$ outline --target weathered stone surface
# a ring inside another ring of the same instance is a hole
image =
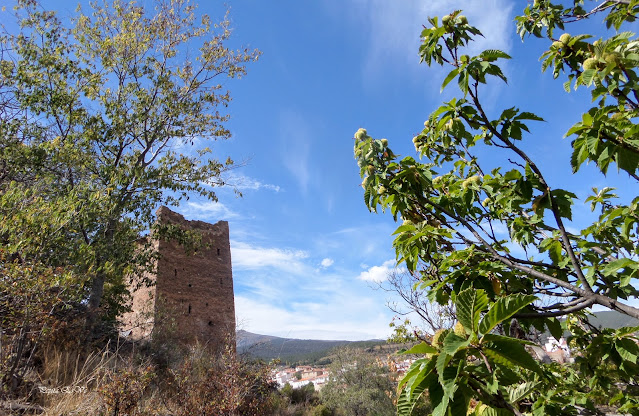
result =
[[[202,236],[202,246],[195,254],[187,254],[182,246],[173,241],[155,240],[153,243],[160,256],[157,262],[155,275],[146,276],[154,285],[139,289],[133,293],[132,312],[123,316],[123,331],[131,331],[131,335],[136,338],[169,334],[181,341],[190,342],[197,340],[214,348],[222,346],[226,340],[233,342],[235,331],[235,321],[234,298],[228,222],[222,221],[212,224],[200,221],[188,221],[181,215],[162,206],[157,212],[157,221],[167,224],[174,224],[185,229],[200,232]]]

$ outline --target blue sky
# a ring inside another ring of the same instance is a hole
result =
[[[358,169],[353,156],[353,132],[364,126],[374,135],[388,137],[401,153],[413,152],[411,138],[442,98],[439,93],[440,80],[427,67],[418,65],[417,51],[421,29],[428,15],[447,13],[460,6],[447,1],[424,6],[425,2],[341,1],[317,2],[282,1],[274,2],[233,2],[231,8],[235,42],[259,48],[263,53],[260,61],[250,67],[248,77],[229,85],[234,97],[231,109],[233,142],[216,146],[221,153],[228,152],[237,160],[248,159],[248,164],[234,173],[245,186],[243,199],[236,199],[229,191],[220,192],[220,204],[190,201],[181,208],[188,217],[208,220],[225,219],[230,221],[237,315],[240,326],[253,332],[300,338],[362,339],[387,337],[392,314],[385,304],[393,296],[373,287],[393,268],[395,255],[391,245],[395,225],[388,216],[370,214],[364,205]],[[479,2],[465,13],[486,32],[485,46],[510,49],[515,40],[509,2]]]
[[[475,2],[435,1],[331,0],[308,2],[288,0],[273,2],[254,1],[230,2],[235,44],[259,48],[264,54],[242,81],[229,83],[235,101],[230,106],[232,141],[217,145],[215,151],[248,163],[233,173],[245,196],[238,200],[229,189],[219,191],[219,204],[190,200],[179,208],[187,217],[212,221],[223,219],[230,221],[237,315],[240,327],[253,332],[298,338],[363,339],[388,336],[392,313],[385,305],[393,296],[374,287],[394,266],[391,234],[395,227],[390,215],[371,215],[364,205],[357,165],[353,158],[353,133],[363,126],[376,138],[387,137],[395,153],[415,155],[411,139],[422,128],[424,119],[444,100],[458,94],[453,85],[440,95],[443,70],[419,64],[417,54],[421,29],[428,16],[445,14],[460,8],[486,36],[472,47],[476,50],[495,48],[507,51],[514,58],[504,67],[510,86],[494,84],[486,94],[486,101],[495,111],[515,105],[540,114],[549,123],[538,123],[525,146],[557,187],[567,187],[583,197],[594,186],[605,186],[605,178],[589,168],[572,177],[569,164],[570,140],[561,138],[589,103],[586,90],[568,95],[549,73],[542,74],[538,60],[547,43],[530,38],[524,45],[515,32],[514,16],[525,3],[500,0]],[[591,218],[588,206],[576,207],[575,223]]]
[[[446,14],[459,8],[486,35],[471,47],[476,51],[497,47],[515,58],[503,67],[510,85],[493,84],[484,94],[489,110],[497,111],[514,105],[535,112],[549,121],[532,126],[534,135],[524,145],[556,187],[566,187],[583,197],[592,186],[605,186],[605,178],[588,168],[572,177],[569,164],[570,142],[562,136],[590,103],[585,91],[567,94],[548,72],[542,75],[538,59],[548,43],[530,38],[524,45],[515,32],[514,17],[526,3],[502,0],[468,1],[379,0],[265,1],[230,1],[234,46],[250,46],[264,52],[259,61],[250,65],[248,75],[242,79],[225,82],[234,97],[230,107],[232,140],[212,145],[215,156],[247,162],[228,177],[244,193],[238,199],[231,189],[218,189],[219,203],[191,198],[176,209],[188,218],[208,221],[227,220],[230,224],[237,317],[240,328],[253,332],[296,338],[335,339],[366,339],[387,337],[393,313],[385,306],[392,296],[373,287],[393,268],[395,255],[391,243],[395,226],[390,215],[371,215],[364,205],[358,169],[353,156],[353,133],[362,126],[375,138],[385,137],[396,154],[415,155],[411,139],[422,128],[424,119],[443,101],[458,94],[453,85],[440,95],[443,70],[420,65],[417,53],[421,29],[428,16]],[[201,1],[200,12],[220,17],[220,3]],[[576,208],[575,223],[591,218],[588,206]]]

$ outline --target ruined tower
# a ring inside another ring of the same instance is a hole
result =
[[[228,222],[222,221],[212,224],[200,221],[188,221],[181,215],[161,206],[157,212],[157,221],[163,224],[175,225],[185,230],[199,232],[202,237],[202,244],[195,253],[187,254],[184,248],[174,240],[154,239],[153,246],[159,255],[154,273],[146,277],[155,284],[148,287],[143,287],[132,293],[133,297],[132,312],[123,316],[123,330],[129,330],[134,339],[167,334],[183,342],[192,342],[197,340],[214,348],[221,347],[225,340],[234,340],[235,328],[234,298]]]

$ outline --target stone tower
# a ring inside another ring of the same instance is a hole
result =
[[[182,246],[175,242],[159,239],[153,240],[153,246],[159,254],[155,273],[147,277],[155,284],[148,287],[143,287],[133,293],[132,312],[123,316],[123,330],[131,330],[131,336],[138,339],[158,335],[169,335],[187,343],[197,340],[214,348],[221,347],[226,339],[234,343],[235,333],[235,319],[234,298],[228,222],[222,221],[212,224],[200,221],[188,221],[181,215],[161,206],[157,212],[157,221],[164,224],[176,225],[183,229],[202,233],[202,247],[193,254],[187,254]]]

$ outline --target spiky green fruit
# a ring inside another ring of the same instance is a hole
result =
[[[407,219],[405,219],[402,224],[403,225],[412,225],[414,224],[411,220]]]
[[[448,334],[451,331],[447,329],[441,329],[437,331],[436,331],[433,337],[432,341],[432,345],[436,345],[441,346],[443,345],[444,339]]]
[[[384,186],[380,186],[378,189],[378,194],[380,195],[385,193],[386,192],[386,188]]]
[[[566,33],[565,33],[561,35],[559,39],[560,42],[565,45],[568,45],[569,42],[571,38],[572,38],[570,34]]]
[[[375,167],[372,165],[368,165],[367,170],[370,176],[371,175],[375,172]]]
[[[457,18],[461,25],[462,24],[467,24],[468,22],[468,21],[467,17],[463,15],[459,15]]]
[[[381,139],[381,144],[385,147],[387,147],[388,143],[388,140],[386,139]]]
[[[450,21],[451,20],[451,16],[450,15],[446,15],[442,17],[442,23],[443,25],[447,25]]]
[[[486,405],[482,403],[476,407],[475,414],[479,416],[483,416],[488,415],[491,409],[491,408]]]
[[[363,128],[359,128],[361,129],[358,129],[354,136],[355,138],[356,139],[360,141],[365,139],[367,136],[367,130]]]
[[[559,41],[556,41],[552,43],[551,48],[557,49],[561,49],[564,45],[563,43]]]
[[[451,119],[443,126],[443,130],[448,130],[452,129],[453,125],[453,119]]]
[[[462,337],[466,337],[466,332],[463,325],[459,321],[455,324],[454,329],[454,333],[459,336]]]
[[[596,69],[597,67],[598,60],[594,58],[587,58],[583,63],[583,67],[585,70]]]
[[[481,204],[485,207],[489,205],[491,201],[492,201],[490,197],[488,197],[484,199]]]
[[[614,52],[610,53],[606,53],[604,56],[604,59],[607,64],[619,63],[618,62],[619,58],[619,54]]]
[[[480,177],[477,175],[473,175],[462,182],[462,187],[465,189],[474,184],[476,184],[480,182]]]

